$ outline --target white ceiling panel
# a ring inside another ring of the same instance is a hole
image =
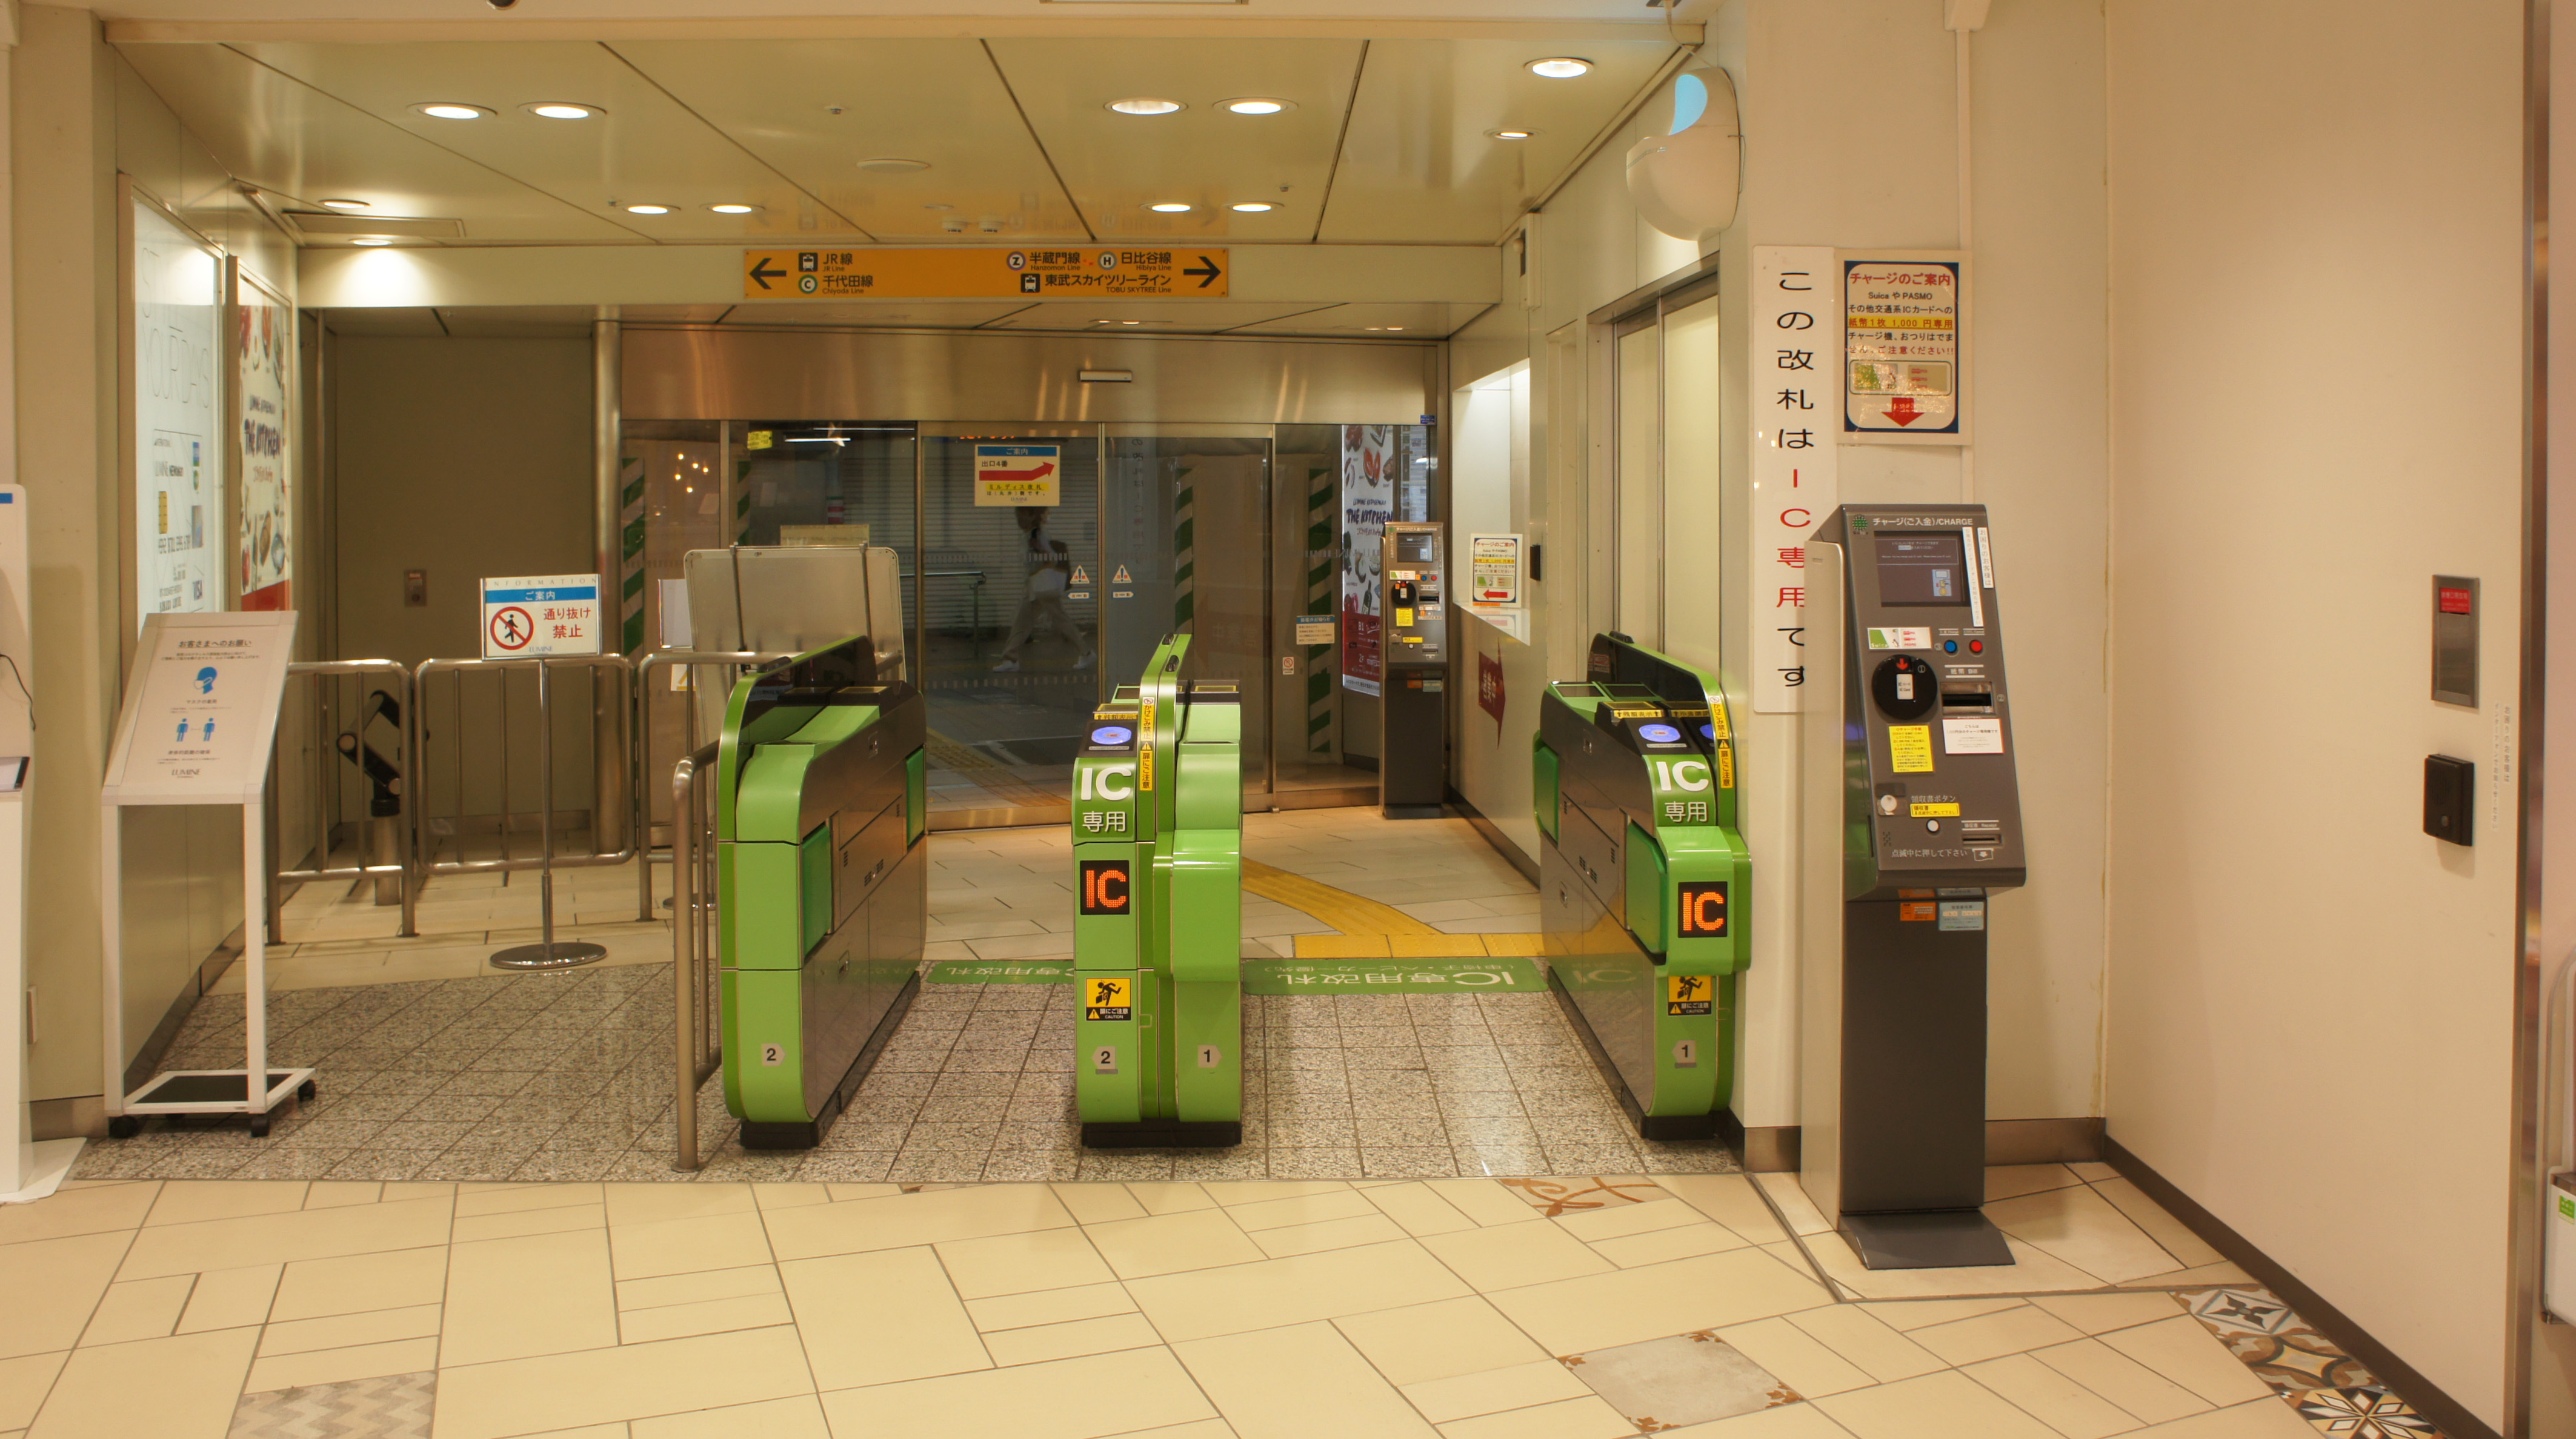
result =
[[[1310,335],[1336,337],[1445,338],[1490,307],[1480,303],[1430,303],[1408,304],[1372,303],[1335,305],[1241,326],[1233,333]]]
[[[809,302],[747,303],[733,307],[722,318],[728,326],[911,327],[957,328],[983,326],[1028,307],[1030,302],[1018,300],[962,301],[895,300],[880,302]]]
[[[1318,307],[1312,303],[1236,300],[1057,301],[1033,306],[995,323],[990,328],[1144,334],[1209,333],[1279,319]]]
[[[964,221],[970,238],[990,242],[977,226],[990,217],[1003,238],[1081,239],[1085,232],[981,42],[970,39],[908,39],[880,41],[619,42],[613,49],[697,113],[881,240],[910,241],[951,239],[946,222]],[[860,160],[907,159],[928,162],[928,168],[903,174],[861,170]]]

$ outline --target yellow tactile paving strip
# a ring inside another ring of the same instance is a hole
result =
[[[1338,935],[1296,935],[1296,956],[1301,959],[1495,957],[1539,957],[1544,936],[1537,934],[1449,934],[1392,906],[1247,858],[1242,861],[1243,889],[1302,912],[1341,931]]]
[[[933,731],[926,735],[925,745],[930,762],[938,768],[958,773],[995,797],[1014,806],[1041,807],[1065,805],[1065,792],[1041,788],[1029,783],[979,750]]]

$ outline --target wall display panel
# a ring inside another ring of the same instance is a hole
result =
[[[292,609],[292,580],[295,444],[290,399],[297,362],[293,306],[237,267],[233,292],[233,435],[239,514],[238,528],[240,609],[249,610]]]
[[[131,199],[131,369],[136,623],[151,613],[222,611],[227,605],[217,541],[226,512],[217,416],[220,396],[217,339],[223,265],[219,251],[174,221],[156,204],[138,194]]]

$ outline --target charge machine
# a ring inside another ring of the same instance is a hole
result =
[[[747,1150],[815,1146],[842,1112],[915,994],[924,946],[927,887],[924,699],[904,677],[899,579],[892,549],[836,548],[693,551],[686,559],[693,623],[704,638],[750,650],[801,649],[793,660],[735,682],[722,721],[715,795],[720,1006],[725,1099]],[[840,638],[815,644],[813,636],[838,627]]]
[[[1441,522],[1386,522],[1381,540],[1380,648],[1382,681],[1381,810],[1386,819],[1441,818],[1446,792],[1446,693],[1445,527]]]
[[[1980,505],[1846,505],[1827,518],[1806,545],[1809,705],[1805,713],[1806,888],[1802,1006],[1802,1185],[1871,1269],[2013,1264],[2002,1234],[1978,1212],[1984,1198],[1988,895],[2024,883],[2025,859],[2012,748],[2005,657],[1986,512]]]
[[[1716,1136],[1731,1098],[1737,977],[1744,965],[1751,860],[1738,827],[1733,736],[1721,684],[1705,673],[1611,633],[1594,638],[1585,681],[1550,684],[1534,741],[1534,811],[1544,843],[1540,878],[1551,987],[1644,1139],[1689,1139]]]
[[[1241,830],[1240,693],[1232,683],[1189,683],[1179,677],[1192,637],[1176,634],[1161,641],[1136,686],[1122,686],[1096,711],[1075,760],[1072,817],[1077,898],[1075,979],[1081,990],[1076,1028],[1076,1094],[1082,1144],[1100,1148],[1232,1146],[1242,1138]]]

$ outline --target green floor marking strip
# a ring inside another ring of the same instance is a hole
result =
[[[924,975],[924,982],[935,984],[1055,983],[1068,981],[1074,971],[1071,960],[991,961],[950,961],[932,962]]]
[[[1522,958],[1478,958],[1474,959],[1312,960],[1248,961],[1243,968],[1245,993],[1263,995],[1330,993],[1429,994],[1489,992],[1543,992],[1547,985],[1533,961]]]

